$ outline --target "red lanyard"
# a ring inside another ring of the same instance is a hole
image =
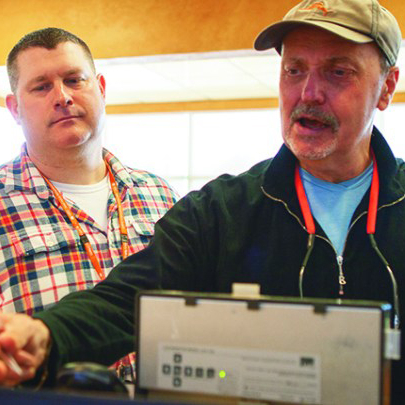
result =
[[[374,234],[375,232],[377,213],[379,190],[379,178],[376,160],[373,152],[371,152],[373,161],[373,172],[370,193],[369,207],[367,219],[367,234]],[[297,163],[295,170],[295,186],[300,206],[304,219],[307,230],[309,234],[315,234],[315,226],[309,205],[299,171],[299,166]]]
[[[367,218],[367,233],[371,241],[371,245],[386,268],[390,276],[393,290],[394,312],[394,324],[395,330],[399,328],[400,322],[399,299],[397,282],[394,274],[389,264],[384,256],[379,249],[374,237],[376,225],[379,193],[379,178],[376,160],[373,151],[371,151],[373,162],[373,171],[370,192],[369,206]],[[299,172],[299,167],[297,163],[295,170],[295,186],[301,209],[303,214],[306,227],[309,234],[307,251],[300,270],[299,283],[300,296],[303,297],[303,275],[314,245],[315,227],[313,219],[305,192]],[[343,295],[343,287],[346,283],[340,261],[339,280],[340,287],[339,294]]]
[[[82,244],[92,264],[101,280],[106,278],[95,253],[85,233],[60,192],[45,176],[42,176],[54,194],[56,199],[61,205],[75,229],[78,233]],[[121,254],[123,259],[127,258],[129,253],[127,228],[125,223],[122,205],[116,181],[113,175],[110,167],[106,161],[106,166],[109,173],[110,184],[117,204],[121,242]]]
[[[106,166],[109,173],[110,182],[111,186],[117,205],[119,223],[121,242],[121,255],[123,260],[127,258],[129,254],[128,237],[127,229],[124,217],[123,209],[117,184],[115,180],[114,176],[110,167],[106,161]]]

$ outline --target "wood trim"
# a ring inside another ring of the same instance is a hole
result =
[[[279,108],[278,98],[260,98],[258,99],[247,99],[225,100],[204,101],[186,102],[160,103],[145,103],[121,105],[107,105],[106,110],[108,114],[132,114],[141,113],[170,112],[193,111],[229,110],[250,109]],[[405,103],[405,92],[395,93],[392,102],[395,103]]]
[[[405,92],[397,92],[399,93],[395,93],[392,102],[395,103],[405,103]]]
[[[108,114],[128,114],[141,113],[164,112],[194,111],[215,110],[255,109],[258,108],[278,108],[278,98],[261,98],[259,99],[247,99],[225,100],[202,101],[186,102],[160,103],[146,103],[122,105],[107,105],[106,110]]]

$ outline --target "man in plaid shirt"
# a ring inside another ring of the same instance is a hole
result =
[[[146,246],[154,232],[154,224],[176,201],[177,196],[165,181],[149,172],[125,168],[116,157],[102,147],[101,136],[105,115],[105,81],[102,75],[97,75],[90,50],[82,40],[69,32],[54,27],[31,32],[18,42],[8,56],[7,65],[12,94],[7,96],[5,103],[18,124],[22,127],[26,140],[21,153],[15,160],[0,167],[0,311],[33,313],[48,307],[71,292],[91,288],[108,274],[110,270],[129,254],[135,253]],[[115,181],[117,187],[115,195],[111,190]]]

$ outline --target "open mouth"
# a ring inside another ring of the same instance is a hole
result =
[[[320,108],[315,106],[301,105],[294,108],[290,116],[290,124],[291,126],[295,124],[299,125],[303,129],[307,129],[313,131],[330,130],[335,133],[339,128],[339,122],[337,118],[332,113],[324,111]]]
[[[324,122],[321,121],[316,119],[311,119],[306,117],[302,117],[297,120],[298,122],[302,127],[314,130],[324,129],[328,127],[330,126]]]

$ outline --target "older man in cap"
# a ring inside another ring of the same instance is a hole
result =
[[[3,331],[0,335],[0,345],[16,358],[25,371],[23,378],[30,378],[49,352],[46,368],[51,376],[67,361],[88,359],[108,364],[133,347],[133,296],[141,289],[157,288],[209,292],[230,292],[233,282],[248,282],[260,284],[262,294],[272,295],[389,301],[393,308],[392,327],[399,329],[401,325],[400,315],[405,313],[405,167],[402,161],[395,159],[383,136],[373,125],[375,112],[388,108],[397,83],[399,71],[395,65],[401,41],[401,34],[395,18],[375,0],[338,0],[320,1],[306,0],[294,7],[281,21],[265,29],[256,40],[255,47],[259,50],[274,48],[281,54],[280,105],[284,144],[276,156],[255,166],[239,176],[224,175],[185,197],[157,224],[154,238],[148,248],[118,265],[106,280],[90,291],[73,294],[51,309],[37,315],[35,321],[23,315],[1,317]],[[402,403],[405,397],[403,380],[404,360],[393,364],[392,403]],[[21,378],[0,362],[0,378],[9,383],[19,382]],[[95,312],[104,315],[94,319]]]

